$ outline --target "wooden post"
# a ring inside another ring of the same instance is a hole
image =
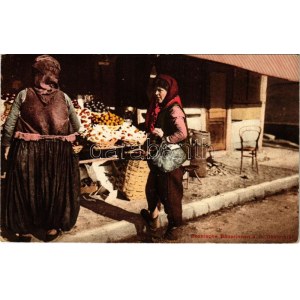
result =
[[[227,110],[227,114],[226,135],[226,151],[231,151],[233,150],[232,143],[232,117],[231,112],[232,112],[231,108],[228,108]]]
[[[208,131],[207,122],[207,110],[205,108],[201,108],[201,123],[200,127],[202,131]]]
[[[262,75],[261,77],[260,88],[260,92],[261,110],[261,114],[260,118],[261,126],[261,135],[259,141],[259,149],[262,149],[263,136],[264,132],[265,114],[266,107],[267,93],[268,78],[266,75]]]

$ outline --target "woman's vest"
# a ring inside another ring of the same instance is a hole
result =
[[[174,106],[178,106],[183,112],[185,114],[183,110],[177,103],[174,104],[168,107],[164,108],[159,112],[155,127],[160,128],[164,131],[164,136],[169,136],[173,134],[178,130],[174,123],[173,123],[171,115],[171,111]],[[190,142],[189,141],[189,133],[187,137],[187,138],[180,142],[179,143],[185,151],[187,153],[189,146]],[[186,116],[185,116],[184,121],[187,129],[187,133],[188,133],[188,129],[187,125]]]
[[[48,104],[43,103],[33,89],[29,88],[25,99],[22,104],[20,110],[20,114],[17,125],[16,130],[21,132],[28,133],[37,133],[43,135],[67,135],[71,133],[70,130],[71,127],[69,121],[68,108],[65,100],[65,96],[63,92],[59,90],[55,91],[51,99]]]

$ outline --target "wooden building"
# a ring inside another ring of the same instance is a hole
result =
[[[52,55],[60,61],[62,68],[60,84],[64,91],[74,98],[79,94],[93,94],[104,103],[119,110],[126,106],[132,106],[144,111],[148,107],[150,86],[154,76],[159,73],[166,73],[176,78],[179,84],[180,94],[185,108],[188,113],[190,126],[196,129],[209,132],[214,150],[231,150],[239,146],[238,130],[242,126],[250,124],[260,126],[264,129],[266,110],[267,92],[272,93],[268,89],[268,77],[270,76],[272,82],[278,78],[299,85],[299,70],[300,60],[298,55],[166,55],[135,54],[85,55]],[[31,65],[35,55],[3,55],[1,61],[2,93],[9,91],[13,88],[16,81],[21,81],[17,88],[22,88],[28,85],[31,79]],[[295,114],[293,118],[299,120],[299,101],[292,106]],[[281,110],[280,102],[273,102],[270,109],[275,110]],[[272,111],[268,115],[268,122],[274,122],[274,118],[270,121]],[[298,104],[298,112],[294,111]]]

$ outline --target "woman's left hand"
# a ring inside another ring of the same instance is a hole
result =
[[[153,135],[158,136],[161,138],[164,136],[164,133],[162,129],[160,128],[154,128],[154,130],[152,132]]]

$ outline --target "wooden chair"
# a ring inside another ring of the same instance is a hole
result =
[[[245,126],[240,128],[239,133],[241,145],[240,152],[241,150],[241,153],[240,173],[242,172],[243,164],[243,158],[246,157],[250,157],[252,161],[252,169],[254,169],[254,165],[255,163],[257,174],[258,172],[258,163],[257,161],[258,143],[261,132],[261,127],[259,126]]]

